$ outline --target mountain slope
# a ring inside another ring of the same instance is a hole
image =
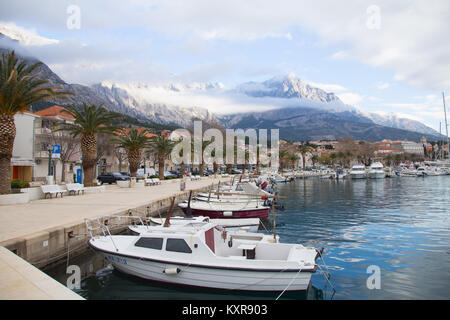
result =
[[[157,88],[146,85],[132,84],[120,84],[108,82],[103,83],[92,86],[98,96],[112,104],[117,106],[124,110],[129,110],[141,114],[148,119],[159,123],[176,124],[186,127],[191,125],[193,119],[201,119],[207,121],[214,121],[215,117],[205,108],[192,107],[190,108],[184,108],[174,105],[156,102],[155,97]],[[173,86],[168,90],[178,91],[182,89],[178,87]]]
[[[246,113],[235,115],[229,115],[219,118],[226,127],[247,129],[251,128],[256,129],[280,129],[280,139],[292,141],[325,140],[335,140],[344,137],[352,136],[355,139],[362,140],[379,141],[385,139],[419,141],[422,136],[432,140],[436,137],[420,133],[377,125],[372,122],[363,122],[349,112],[335,113],[309,108],[285,108],[283,109],[273,110],[260,113]]]

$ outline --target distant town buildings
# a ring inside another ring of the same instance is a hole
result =
[[[54,177],[56,182],[72,182],[77,180],[77,171],[81,169],[82,160],[79,140],[70,136],[64,131],[56,130],[64,123],[73,123],[74,118],[67,114],[63,113],[64,108],[60,106],[53,106],[37,112],[25,112],[14,116],[17,134],[14,142],[13,155],[11,163],[11,178],[27,181],[44,181],[49,173]],[[410,141],[394,141],[387,139],[375,142],[352,140],[347,141],[325,140],[310,141],[306,143],[311,147],[311,151],[305,154],[305,161],[307,166],[314,165],[322,157],[326,157],[332,154],[347,153],[372,154],[374,158],[382,159],[389,155],[417,155],[422,157],[438,154],[447,148],[444,144],[440,149],[438,144],[431,144],[423,137],[420,142]],[[110,137],[100,135],[97,138],[98,148],[97,174],[114,171],[128,172],[128,164],[125,151],[110,144]],[[280,150],[285,149],[291,154],[290,158],[285,160],[295,167],[301,167],[303,163],[303,155],[299,151],[299,147],[307,142],[297,142],[291,143],[280,140]],[[142,166],[146,168],[156,168],[157,159],[148,149],[143,152]],[[183,131],[169,131],[165,130],[161,133],[172,140],[177,140],[183,137]],[[169,158],[165,164],[165,171],[179,170],[180,164],[174,164]],[[52,154],[52,145],[60,145],[60,153],[56,156]],[[149,137],[157,135],[149,132]],[[187,166],[187,170],[197,166]],[[355,157],[354,161],[360,161]]]

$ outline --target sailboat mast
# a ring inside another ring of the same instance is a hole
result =
[[[442,156],[442,150],[443,146],[442,141],[441,128],[441,124],[442,124],[440,121],[439,131],[439,135],[438,152],[438,159],[443,159]]]
[[[449,157],[450,153],[449,155],[450,148],[449,143],[448,130],[447,117],[446,112],[445,97],[444,92],[442,92],[443,100],[444,109],[445,125],[446,132],[447,148],[447,157]]]

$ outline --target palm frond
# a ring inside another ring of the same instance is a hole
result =
[[[0,62],[0,115],[5,115],[12,116],[18,112],[24,112],[29,105],[39,101],[45,101],[54,98],[67,98],[68,95],[72,95],[72,92],[62,91],[61,87],[46,86],[50,80],[38,78],[41,73],[35,71],[42,65],[41,61],[30,65],[16,56],[14,51],[7,53],[3,53]]]

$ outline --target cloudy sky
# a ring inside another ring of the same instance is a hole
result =
[[[44,0],[38,1],[16,0],[0,2],[0,32],[20,38],[25,49],[45,62],[67,82],[89,84],[107,80],[123,82],[220,82],[229,87],[248,81],[262,81],[274,76],[292,72],[307,82],[336,94],[344,101],[364,111],[384,113],[393,112],[412,119],[419,120],[437,130],[443,118],[442,91],[450,97],[450,42],[447,35],[450,30],[450,6],[447,0],[424,1],[420,0],[372,1],[355,0],[337,1],[329,0],[293,1],[237,0],[146,1],[136,0],[126,1]]]

